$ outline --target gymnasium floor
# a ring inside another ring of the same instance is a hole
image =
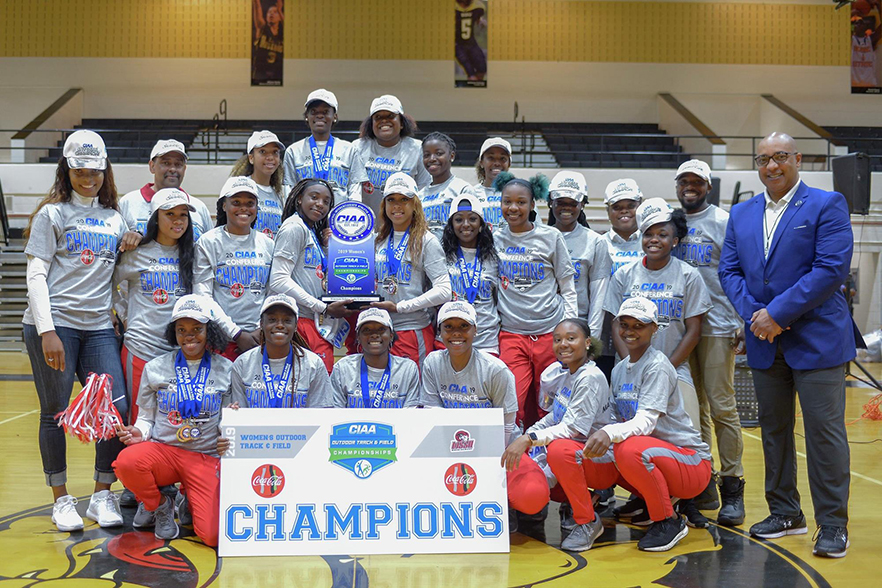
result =
[[[712,525],[709,530],[693,530],[673,551],[658,554],[638,553],[635,542],[644,531],[611,522],[593,549],[582,554],[568,554],[556,549],[560,541],[556,503],[552,503],[546,527],[548,545],[515,533],[510,555],[462,555],[217,559],[215,552],[190,536],[166,543],[156,540],[151,532],[134,532],[130,525],[104,531],[89,520],[83,533],[58,533],[51,521],[51,492],[44,485],[37,442],[38,406],[26,355],[5,351],[0,354],[0,438],[3,448],[0,466],[0,587],[111,586],[202,586],[409,587],[534,586],[553,587],[718,586],[855,587],[880,585],[877,555],[882,551],[882,421],[861,420],[849,425],[852,476],[849,526],[851,545],[847,558],[828,561],[811,556],[811,533],[770,542],[751,540],[745,533],[750,524],[768,515],[762,495],[762,454],[758,429],[744,430],[747,521],[743,528],[729,529]],[[68,440],[69,490],[81,498],[80,511],[84,514],[92,487],[93,448]],[[847,421],[857,420],[875,391],[850,382]],[[805,472],[804,446],[800,443],[800,486],[810,530],[814,523]],[[877,378],[882,370],[878,364],[868,367]],[[135,509],[122,509],[128,523]]]

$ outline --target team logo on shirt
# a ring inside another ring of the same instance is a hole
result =
[[[333,426],[329,441],[329,461],[352,472],[358,479],[365,479],[369,477],[376,471],[396,461],[396,438],[392,425],[368,422],[352,422]]]
[[[454,439],[451,441],[450,452],[466,452],[473,451],[475,444],[475,440],[471,438],[469,431],[462,429],[455,432]]]
[[[448,491],[457,496],[465,496],[473,492],[477,484],[477,475],[474,468],[464,463],[456,463],[448,467],[444,475],[444,483]]]
[[[285,476],[282,470],[278,466],[271,464],[265,464],[260,466],[253,472],[251,484],[253,489],[257,495],[266,498],[271,498],[280,494],[285,486]]]
[[[240,298],[244,293],[245,288],[244,288],[243,284],[237,282],[230,287],[230,291],[231,295],[235,298]]]
[[[84,249],[80,255],[81,262],[85,265],[90,265],[94,262],[95,258],[94,252],[89,249]]]
[[[178,410],[172,410],[168,412],[167,419],[170,425],[177,427],[181,425],[183,420]]]
[[[169,294],[165,289],[155,289],[152,296],[154,303],[158,305],[162,305],[168,302],[169,298]]]

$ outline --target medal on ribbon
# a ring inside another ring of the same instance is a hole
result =
[[[210,353],[204,352],[195,379],[191,379],[190,371],[182,351],[179,350],[175,358],[176,390],[178,410],[183,419],[196,418],[201,412],[204,389],[211,366]]]
[[[264,347],[262,359],[262,373],[266,389],[267,401],[269,405],[264,408],[284,408],[283,402],[285,394],[288,389],[293,370],[293,347],[289,350],[278,386],[274,386],[273,382],[274,378],[270,366],[266,348]]]
[[[362,356],[360,368],[360,376],[361,392],[363,400],[363,406],[366,408],[380,408],[390,385],[391,369],[391,364],[392,360],[390,355],[384,373],[380,381],[377,385],[376,392],[372,401],[370,397],[368,370],[366,360]]]
[[[470,304],[473,304],[477,296],[482,270],[483,262],[480,256],[480,248],[476,249],[476,252],[472,275],[469,277],[468,269],[468,265],[465,259],[461,246],[458,246],[457,254],[458,256],[458,265],[464,286],[466,298]]]
[[[315,274],[320,280],[324,278],[324,270],[327,266],[327,256],[314,230],[311,229],[305,218],[301,214],[301,217],[306,225],[307,231],[309,234],[314,248],[316,249],[321,260],[320,264],[316,266]]]
[[[394,295],[397,290],[397,275],[400,269],[404,255],[406,251],[409,240],[410,228],[408,228],[402,237],[397,246],[394,246],[394,232],[390,233],[386,249],[386,254],[387,276],[383,282],[383,287],[390,295]]]
[[[313,178],[328,180],[331,161],[332,160],[333,148],[335,140],[333,136],[329,137],[323,154],[319,155],[317,145],[314,136],[309,136],[309,144],[312,157]]]

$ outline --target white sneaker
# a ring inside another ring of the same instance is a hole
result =
[[[79,515],[76,509],[77,499],[70,495],[64,495],[56,500],[54,504],[51,520],[57,527],[59,531],[67,532],[71,531],[82,530],[84,526],[83,520]]]
[[[123,523],[123,518],[120,511],[119,501],[119,497],[114,493],[109,490],[103,490],[92,494],[89,506],[86,512],[86,516],[90,519],[98,523],[101,528],[108,527],[121,526]]]

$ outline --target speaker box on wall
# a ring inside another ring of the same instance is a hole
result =
[[[832,165],[834,190],[843,194],[847,202],[850,214],[856,214],[865,215],[869,214],[870,202],[870,157],[864,153],[851,153],[847,155],[833,158]]]

